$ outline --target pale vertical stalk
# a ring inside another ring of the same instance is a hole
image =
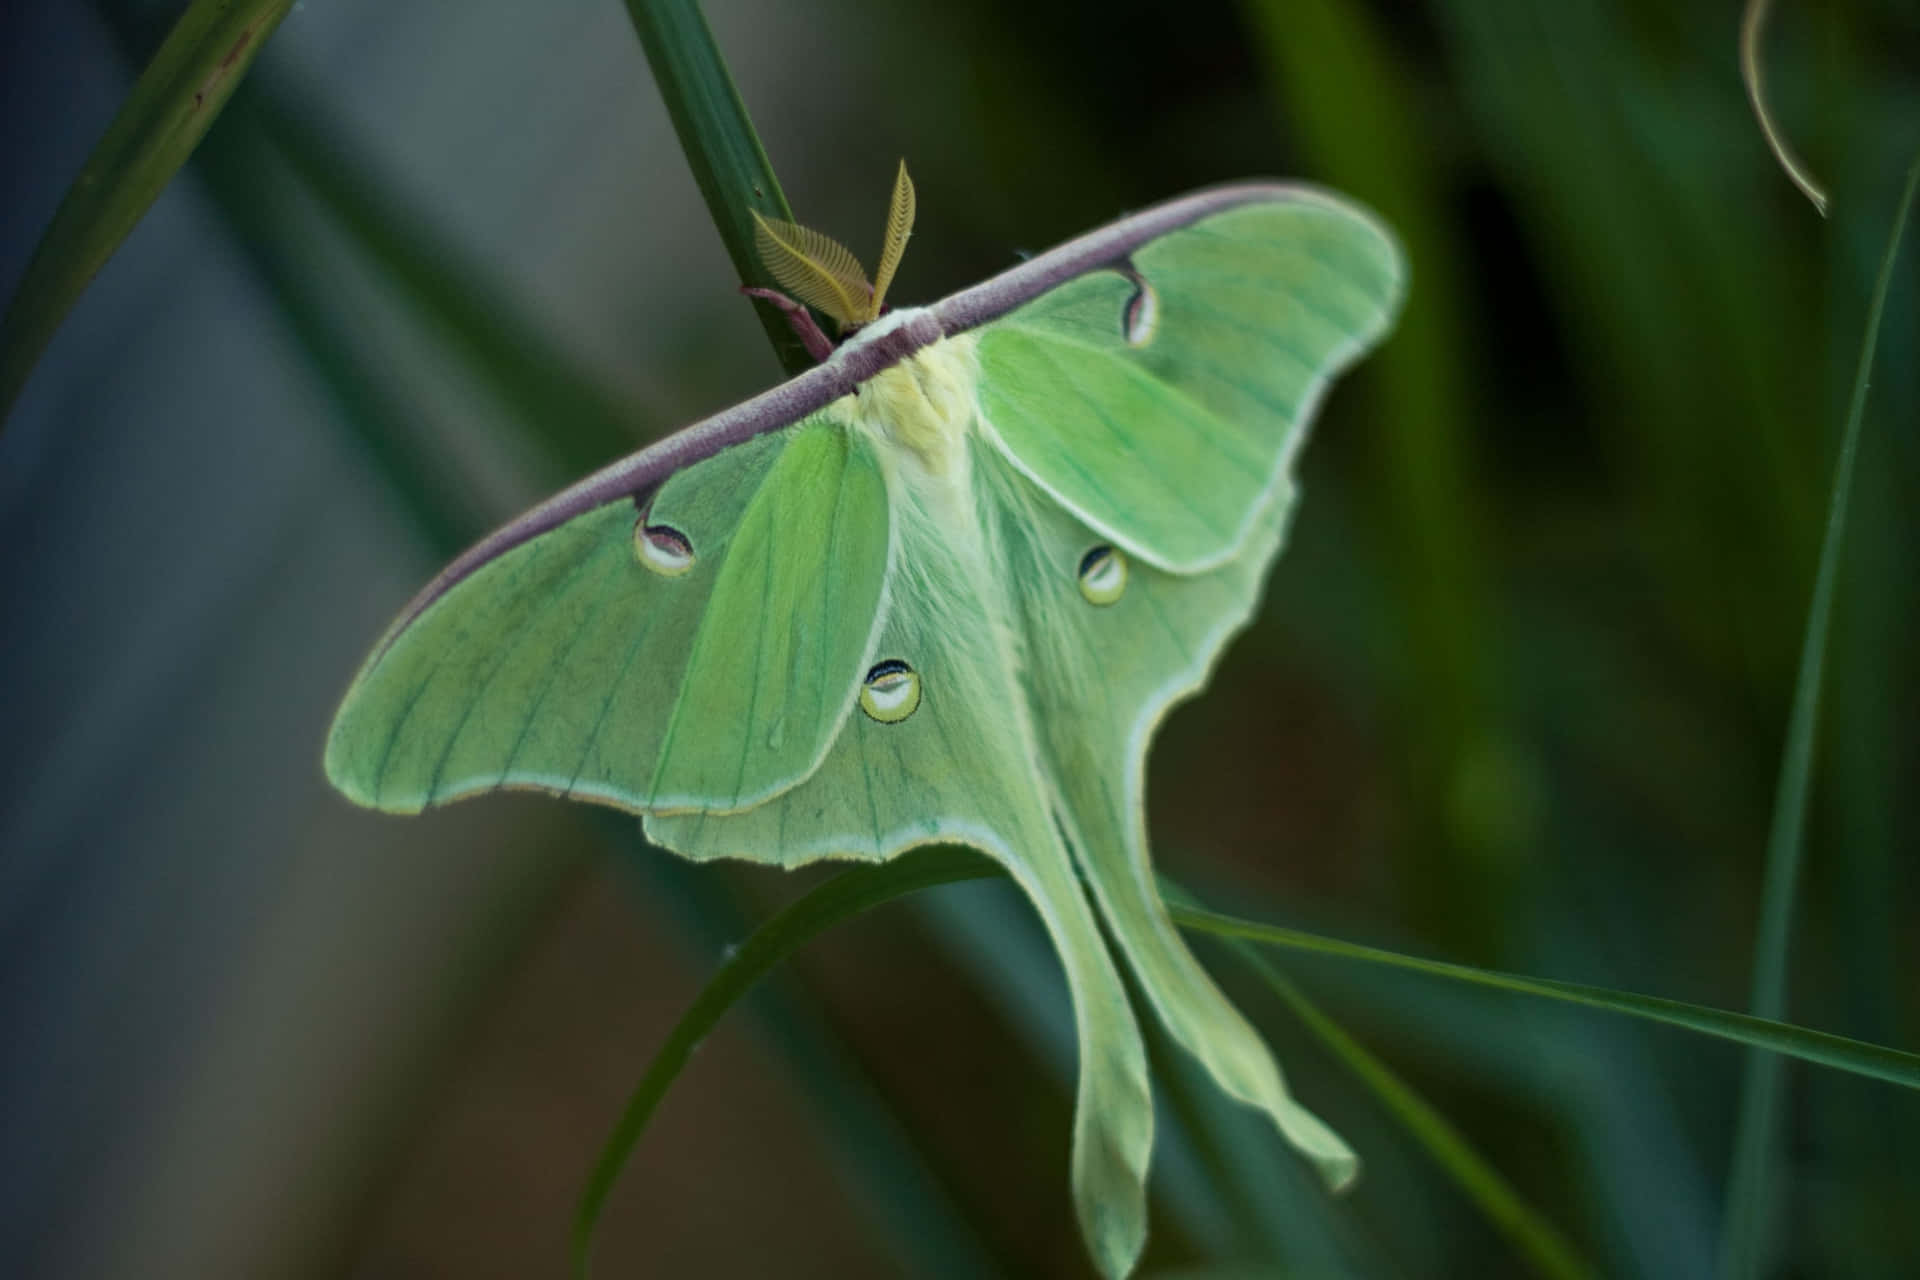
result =
[[[1749,0],[1742,18],[1739,43],[1741,73],[1758,124],[1778,163],[1792,182],[1810,201],[1823,217],[1828,214],[1829,197],[1794,151],[1773,120],[1766,100],[1761,50],[1765,22],[1771,7],[1771,0]]]

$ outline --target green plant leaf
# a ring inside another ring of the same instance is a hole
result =
[[[42,351],[76,300],[192,152],[268,38],[291,7],[293,0],[195,0],[173,27],[67,193],[28,264],[0,326],[0,428]]]
[[[830,927],[916,889],[1000,874],[1000,868],[985,856],[966,849],[938,847],[915,852],[888,863],[846,871],[813,890],[771,918],[726,959],[679,1020],[655,1054],[597,1160],[578,1207],[573,1244],[576,1274],[584,1276],[589,1268],[592,1237],[606,1199],[665,1094],[685,1066],[691,1052],[733,1004],[743,997],[760,979],[808,941]]]
[[[772,976],[748,995],[746,1009],[784,1079],[805,1099],[833,1138],[833,1170],[846,1178],[873,1216],[877,1241],[888,1245],[902,1272],[935,1280],[966,1280],[1006,1269],[963,1208],[950,1195],[939,1168],[869,1075],[861,1059],[836,1030],[813,986],[798,973]],[[647,844],[623,815],[601,814],[596,823],[638,882],[635,892],[666,911],[680,926],[698,957],[726,955],[753,927],[729,888],[711,869],[690,864]]]
[[[1244,920],[1192,906],[1172,906],[1173,919],[1181,927],[1220,936],[1393,967],[1486,987],[1598,1009],[1677,1027],[1920,1090],[1920,1055],[1766,1019],[1684,1002],[1570,982],[1536,978],[1421,958],[1278,926]]]
[[[1910,170],[1883,255],[1868,315],[1834,476],[1825,532],[1806,626],[1769,835],[1750,1008],[1762,1018],[1778,1018],[1785,1010],[1787,959],[1805,841],[1806,812],[1833,601],[1844,541],[1855,459],[1882,314],[1920,172],[1920,160]],[[1724,1277],[1757,1276],[1766,1266],[1777,1118],[1783,1086],[1782,1063],[1773,1055],[1755,1054],[1747,1061],[1727,1202],[1719,1272]]]

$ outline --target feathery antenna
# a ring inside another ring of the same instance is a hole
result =
[[[793,298],[832,317],[842,329],[867,322],[872,307],[873,289],[857,259],[847,248],[821,233],[796,224],[768,219],[755,211],[756,246],[771,275]]]
[[[916,209],[915,191],[902,158],[899,166],[891,198],[886,230],[873,288],[869,321],[877,319],[883,309],[884,299],[911,235]]]
[[[891,199],[877,282],[869,282],[857,258],[840,243],[813,229],[754,213],[756,247],[769,272],[792,299],[832,317],[842,331],[866,324],[880,317],[886,293],[910,238],[916,209],[914,188],[902,159],[899,166]]]

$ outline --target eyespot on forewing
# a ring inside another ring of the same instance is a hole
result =
[[[643,513],[636,522],[633,535],[636,557],[647,568],[664,577],[678,577],[693,569],[696,557],[690,541],[684,533],[668,525],[648,523],[647,515]]]

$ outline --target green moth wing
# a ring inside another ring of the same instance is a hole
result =
[[[1329,1187],[1342,1189],[1358,1175],[1358,1159],[1341,1139],[1291,1098],[1274,1059],[1249,1022],[1230,1004],[1182,941],[1159,895],[1146,844],[1144,778],[1147,741],[1169,708],[1201,688],[1225,643],[1253,615],[1265,571],[1281,544],[1292,491],[1289,483],[1259,510],[1250,538],[1235,559],[1211,572],[1184,576],[1125,560],[1125,553],[1058,507],[1036,500],[1023,547],[1033,558],[1030,569],[1015,574],[1016,604],[1029,634],[1046,634],[1052,660],[1028,663],[1025,683],[1057,794],[1054,811],[1090,890],[1149,1002],[1174,1040],[1196,1056],[1226,1093],[1267,1113],[1288,1140],[1316,1165]]]
[[[644,505],[619,501],[588,510],[488,560],[388,637],[351,688],[329,739],[325,765],[335,785],[359,803],[401,812],[500,787],[527,787],[640,810],[738,807],[758,802],[812,772],[852,702],[886,572],[889,515],[877,465],[866,444],[825,423],[809,421],[779,433],[755,437],[672,475]]]
[[[1142,1038],[1099,923],[1103,919],[1159,1018],[1229,1094],[1264,1112],[1334,1187],[1351,1181],[1358,1163],[1342,1141],[1291,1098],[1269,1050],[1186,949],[1158,896],[1144,838],[1144,758],[1152,732],[1171,704],[1198,691],[1228,638],[1251,616],[1295,499],[1290,467],[1327,381],[1385,334],[1404,286],[1399,250],[1376,221],[1337,198],[1307,188],[1255,183],[1198,193],[1107,226],[927,308],[900,309],[858,329],[814,370],[581,482],[456,560],[403,614],[350,688],[327,747],[329,776],[357,802],[401,811],[500,786],[531,786],[638,810],[653,841],[691,858],[739,857],[789,867],[824,858],[884,859],[929,841],[967,842],[999,860],[1034,903],[1061,957],[1073,996],[1081,1069],[1072,1158],[1076,1213],[1103,1274],[1125,1275],[1142,1249],[1152,1112]]]
[[[1350,209],[1326,200],[1305,198],[1241,206],[1142,245],[1116,268],[1081,275],[981,330],[979,350],[981,416],[1021,469],[1094,528],[1137,557],[1165,569],[1191,572],[1224,564],[1242,546],[1277,487],[1330,374],[1352,360],[1383,332],[1399,293],[1400,260],[1391,239],[1356,221]]]

